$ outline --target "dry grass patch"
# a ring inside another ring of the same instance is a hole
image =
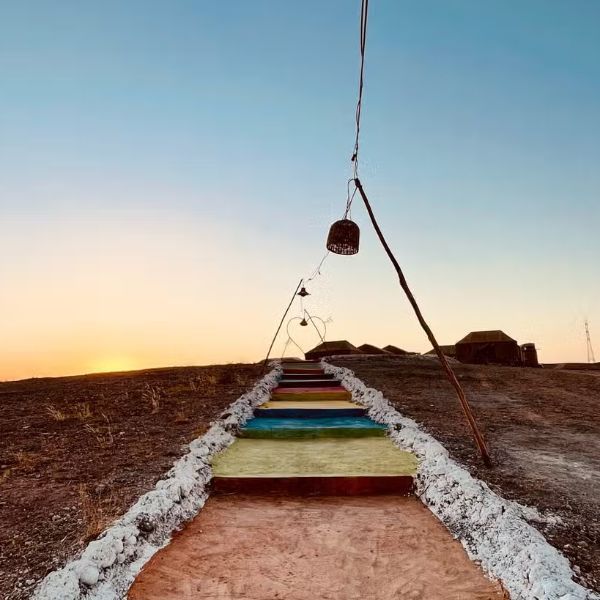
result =
[[[52,420],[59,422],[66,421],[67,417],[66,413],[58,409],[52,404],[48,404],[45,408],[47,413]]]
[[[81,539],[82,543],[87,543],[95,538],[107,528],[119,515],[120,511],[117,499],[112,491],[105,499],[98,498],[91,494],[85,484],[80,484],[78,489],[79,499],[84,524],[84,528]]]

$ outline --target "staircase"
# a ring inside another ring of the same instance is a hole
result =
[[[237,440],[213,461],[213,492],[217,494],[279,494],[307,496],[334,495],[340,496],[390,494],[407,495],[412,492],[417,463],[413,454],[399,450],[385,435],[385,427],[374,422],[366,416],[365,409],[352,401],[351,394],[331,375],[325,373],[318,362],[304,361],[289,361],[283,363],[283,372],[278,386],[272,391],[270,400],[255,411],[255,416],[246,425]]]

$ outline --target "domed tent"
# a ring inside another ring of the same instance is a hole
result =
[[[393,345],[387,345],[382,349],[385,351],[392,354],[399,355],[406,355],[410,354],[410,353],[400,348]]]
[[[369,344],[363,344],[357,348],[361,352],[365,354],[375,354],[379,355],[384,354],[389,354],[386,351],[376,346]]]
[[[456,349],[455,345],[441,345],[440,348],[441,349],[443,354],[446,356],[454,358],[456,357]],[[432,347],[432,349],[425,353],[423,354],[427,355],[431,355],[436,356],[435,348],[434,350]]]
[[[311,350],[305,353],[305,357],[307,360],[318,359],[328,356],[337,355],[341,355],[362,354],[356,347],[346,340],[341,340],[339,341],[333,341],[323,342]]]

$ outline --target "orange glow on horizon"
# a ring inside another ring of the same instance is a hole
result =
[[[87,373],[106,373],[127,371],[136,370],[142,368],[135,360],[129,357],[111,356],[104,357],[101,357],[90,362],[86,370]]]

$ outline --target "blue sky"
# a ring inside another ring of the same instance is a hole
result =
[[[105,363],[141,366],[259,359],[296,279],[310,272],[320,259],[328,224],[342,213],[352,145],[358,59],[358,2],[32,2],[0,5],[0,275],[5,285],[0,301],[4,346],[0,362],[11,365],[0,377],[81,372]],[[600,5],[593,1],[370,1],[360,174],[385,230],[442,344],[454,342],[472,329],[502,328],[521,341],[537,341],[544,361],[585,360],[584,316],[600,341],[599,281],[598,276],[600,197]],[[329,337],[427,350],[429,345],[415,322],[358,203],[352,213],[363,229],[363,251],[354,259],[331,257],[315,285],[310,310],[333,319]]]

